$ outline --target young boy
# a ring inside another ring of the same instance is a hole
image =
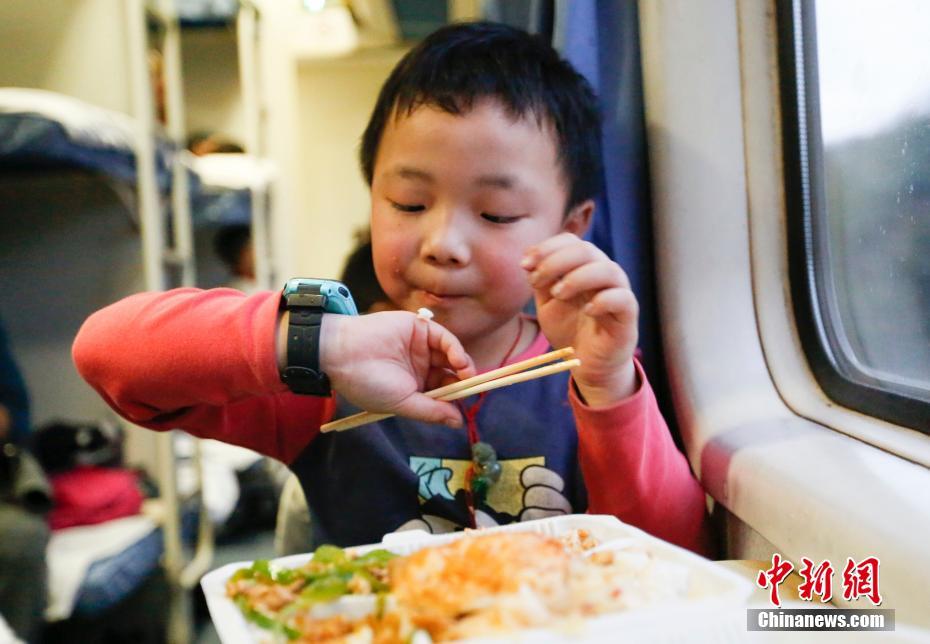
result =
[[[429,309],[461,342],[480,372],[543,353],[551,347],[573,346],[582,365],[571,372],[495,390],[461,405],[467,432],[397,417],[342,433],[319,435],[317,427],[329,417],[327,406],[286,393],[274,377],[273,333],[280,325],[277,292],[244,298],[228,291],[137,295],[92,316],[75,342],[75,358],[79,369],[116,409],[134,421],[156,429],[177,428],[259,449],[288,463],[300,478],[309,502],[315,543],[355,544],[378,541],[387,532],[418,527],[436,532],[579,512],[607,513],[697,552],[708,552],[703,492],[671,438],[645,376],[635,359],[638,307],[623,270],[594,246],[579,239],[589,226],[600,181],[599,121],[595,96],[587,83],[541,39],[500,24],[451,25],[433,33],[403,58],[384,85],[362,141],[361,160],[372,198],[371,228],[375,271],[384,291],[399,310]],[[258,424],[238,420],[276,395],[261,436],[244,429]],[[535,298],[536,318],[521,313],[530,298]],[[134,336],[141,339],[127,351],[123,340]],[[209,362],[214,380],[197,367]],[[369,372],[367,379],[385,379],[384,373]]]

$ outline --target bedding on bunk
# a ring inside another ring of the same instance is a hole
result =
[[[275,171],[272,162],[242,153],[214,153],[190,158],[188,164],[192,171],[198,178],[204,189],[222,189],[265,190],[275,175]]]
[[[153,529],[121,551],[108,557],[96,560],[88,568],[74,600],[73,614],[87,617],[99,614],[116,605],[129,596],[159,567],[164,548],[163,537],[160,529]]]
[[[0,642],[17,642],[19,641],[5,620],[2,614],[0,614]]]
[[[79,610],[83,615],[105,610],[133,591],[158,565],[163,549],[161,533],[154,521],[146,516],[139,515],[110,521],[96,525],[69,528],[53,532],[47,551],[49,599],[45,617],[50,621],[64,620]]]
[[[142,506],[143,498],[138,486],[137,473],[127,469],[116,467],[78,466],[70,470],[50,475],[55,502],[49,514],[49,525],[53,531],[78,526],[98,524],[115,519],[138,514]]]
[[[143,501],[138,473],[122,467],[122,430],[117,424],[56,420],[37,427],[31,436],[37,462],[45,470],[54,502],[46,518],[52,530],[47,550],[49,577],[49,595],[48,618],[53,621],[65,619],[72,614],[89,617],[106,610],[130,595],[148,578],[158,565],[163,549],[161,532],[151,518],[140,515]]]
[[[185,26],[214,26],[225,25],[235,19],[239,8],[239,0],[176,0],[176,8],[180,22]]]
[[[130,183],[136,181],[135,137],[137,123],[128,115],[98,107],[68,96],[44,90],[17,88],[0,88],[0,166],[25,168],[65,165],[96,172]],[[195,224],[248,224],[251,220],[252,192],[266,190],[275,173],[272,163],[246,154],[214,154],[197,157],[183,152],[184,165],[188,167],[191,208]],[[158,182],[160,190],[167,192],[171,185],[171,166],[175,153],[168,138],[158,137],[156,141]]]
[[[44,90],[20,88],[0,88],[0,164],[11,166],[25,166],[68,165],[102,173],[127,182],[136,181],[135,147],[136,123],[132,117],[122,113],[92,105],[72,97]],[[171,145],[167,139],[159,137],[156,141],[158,181],[161,188],[165,191],[170,183]]]
[[[251,220],[252,192],[265,193],[276,174],[272,163],[247,154],[219,153],[199,156],[187,156],[185,162],[190,170],[191,211],[195,224],[249,224]]]

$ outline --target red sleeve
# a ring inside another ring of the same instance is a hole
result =
[[[610,407],[591,408],[581,401],[573,383],[569,384],[569,395],[576,419],[579,435],[579,458],[588,494],[589,512],[612,515],[651,534],[706,556],[711,554],[709,528],[704,491],[691,472],[686,458],[676,447],[639,362],[635,364],[641,386],[633,396]]]
[[[318,432],[319,425],[333,414],[333,399],[293,395],[280,380],[274,351],[279,292],[262,292],[249,296],[230,289],[203,290],[188,288],[169,291],[135,294],[97,312],[86,320],[75,339],[72,352],[78,372],[119,414],[134,423],[156,430],[183,429],[194,435],[239,445],[290,463]]]

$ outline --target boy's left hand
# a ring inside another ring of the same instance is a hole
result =
[[[582,364],[571,373],[586,403],[592,406],[605,406],[622,400],[635,392],[637,385],[633,357],[638,337],[637,325],[639,306],[628,279],[621,267],[595,246],[570,233],[560,233],[527,250],[521,264],[527,272],[535,295],[537,318],[547,339],[556,349],[572,345]]]

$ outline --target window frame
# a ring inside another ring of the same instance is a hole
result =
[[[826,228],[826,203],[824,179],[824,155],[820,124],[819,85],[816,31],[815,0],[777,0],[776,5],[777,37],[781,99],[788,265],[791,295],[795,313],[795,325],[807,360],[817,382],[829,398],[851,409],[929,434],[930,402],[907,394],[908,387],[869,375],[847,357],[851,354],[844,351],[845,340],[828,321],[840,321],[832,274],[829,270],[818,278],[816,257],[827,257],[829,252]],[[914,395],[928,396],[927,392],[914,388]],[[856,375],[855,379],[844,374],[843,368]]]

